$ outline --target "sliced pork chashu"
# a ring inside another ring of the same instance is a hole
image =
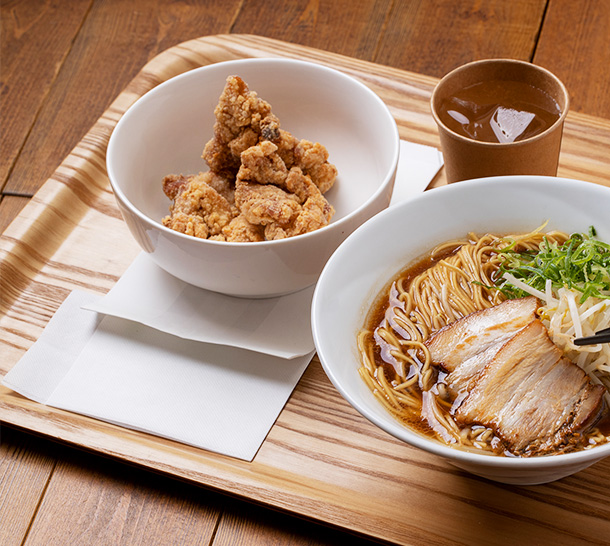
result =
[[[492,428],[515,452],[532,454],[553,451],[569,445],[574,433],[581,430],[597,417],[602,407],[604,388],[599,385],[593,385],[583,370],[569,360],[563,357],[562,353],[551,341],[544,326],[539,320],[535,320],[517,333],[500,348],[492,360],[485,366],[474,386],[457,409],[455,414],[457,421],[463,424],[480,424]]]
[[[539,300],[533,296],[519,299],[507,300],[496,306],[473,313],[445,327],[430,337],[427,343],[433,361],[447,372],[451,372],[446,380],[449,387],[455,390],[462,390],[469,386],[483,368],[495,355],[505,342],[509,340],[515,333],[536,318],[536,311],[539,306]]]
[[[433,361],[443,367],[445,371],[452,372],[457,367],[470,358],[482,352],[499,342],[506,339],[536,318],[536,311],[539,306],[539,300],[533,296],[519,299],[507,300],[493,307],[472,313],[465,317],[446,326],[431,336],[427,343]]]
[[[495,307],[471,314],[442,329],[427,342],[433,361],[448,373],[445,380],[454,396],[453,412],[457,422],[463,425],[481,425],[491,428],[512,453],[524,455],[544,454],[564,449],[580,438],[578,434],[596,420],[602,410],[604,387],[593,384],[583,370],[566,358],[550,339],[546,329],[534,314],[540,302],[534,297],[517,300],[508,300]]]

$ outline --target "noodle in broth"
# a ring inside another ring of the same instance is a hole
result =
[[[429,257],[414,268],[409,268],[396,278],[358,336],[358,345],[361,356],[360,375],[383,406],[401,422],[444,443],[463,449],[507,455],[500,440],[491,429],[478,425],[466,427],[457,424],[451,413],[452,401],[443,381],[445,374],[432,364],[430,354],[425,342],[431,334],[450,323],[473,312],[497,305],[506,299],[502,292],[491,287],[494,283],[493,275],[498,269],[500,261],[498,250],[511,244],[516,251],[537,250],[543,239],[561,244],[568,239],[568,235],[561,232],[541,233],[537,231],[525,235],[497,236],[489,234],[479,237],[471,233],[466,240],[450,242],[436,247]],[[607,441],[607,437],[594,427],[587,436],[590,446]]]

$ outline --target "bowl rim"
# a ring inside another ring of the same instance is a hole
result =
[[[256,58],[236,59],[214,63],[189,70],[165,80],[141,96],[124,112],[112,131],[108,143],[106,157],[106,168],[111,187],[116,198],[134,215],[150,227],[159,230],[167,236],[198,243],[193,244],[213,245],[221,247],[234,248],[245,246],[249,248],[253,246],[253,242],[237,242],[219,241],[199,238],[170,229],[144,213],[128,199],[117,181],[118,177],[113,166],[113,159],[122,127],[127,124],[136,111],[159,94],[164,92],[166,87],[173,86],[183,79],[198,77],[202,73],[213,71],[223,71],[232,67],[247,64],[270,64],[299,66],[328,73],[352,84],[359,88],[376,104],[392,130],[393,136],[393,147],[389,169],[384,175],[382,181],[373,193],[359,206],[338,220],[311,232],[283,239],[256,242],[256,248],[278,247],[296,240],[304,240],[322,236],[330,229],[340,229],[376,201],[392,182],[397,170],[400,146],[400,138],[397,124],[385,102],[370,88],[350,75],[330,67],[310,61],[282,58],[264,57]]]
[[[312,331],[316,352],[324,370],[331,382],[352,407],[371,422],[389,434],[410,445],[460,464],[476,465],[481,468],[528,469],[558,468],[594,462],[610,455],[610,442],[590,449],[566,453],[543,455],[528,458],[499,456],[463,450],[446,445],[412,431],[407,427],[401,424],[388,413],[381,418],[365,404],[361,404],[342,384],[328,360],[321,342],[324,332],[319,323],[319,318],[322,314],[323,293],[328,277],[350,242],[360,237],[363,232],[384,221],[387,216],[405,214],[404,210],[440,195],[452,195],[468,189],[500,183],[507,184],[518,181],[525,181],[557,190],[558,186],[571,186],[575,192],[582,189],[598,192],[610,201],[610,187],[574,179],[534,175],[507,175],[468,180],[440,187],[421,194],[409,200],[395,205],[379,213],[356,229],[336,250],[326,264],[317,282],[312,300],[311,315]],[[353,373],[357,373],[356,366]]]

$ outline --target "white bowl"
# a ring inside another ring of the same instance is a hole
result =
[[[388,108],[374,92],[351,77],[323,66],[301,61],[281,59],[247,59],[218,63],[193,70],[164,82],[139,99],[122,117],[110,138],[107,154],[108,173],[120,210],[136,240],[160,267],[188,283],[217,292],[244,297],[269,297],[297,291],[315,283],[327,259],[348,234],[369,218],[389,205],[399,154],[399,138],[396,124]],[[283,240],[254,243],[230,243],[197,239],[164,227],[160,221],[168,212],[170,202],[162,190],[162,177],[173,172],[187,174],[209,170],[201,156],[205,144],[213,136],[214,110],[229,75],[238,75],[262,98],[270,103],[283,128],[300,138],[323,144],[329,150],[329,161],[337,166],[339,174],[335,186],[325,195],[337,211],[330,225],[311,233]]]
[[[354,232],[331,257],[321,275],[315,290],[312,309],[312,323],[315,345],[322,364],[332,383],[353,407],[372,422],[390,434],[412,445],[445,458],[457,467],[492,480],[515,484],[535,484],[549,482],[577,472],[610,455],[610,443],[589,450],[557,455],[528,458],[509,458],[461,451],[438,443],[403,426],[380,405],[358,374],[359,362],[356,335],[365,323],[366,314],[379,293],[399,271],[440,243],[458,238],[472,231],[476,233],[494,232],[500,234],[531,231],[549,220],[548,229],[558,229],[568,232],[587,232],[590,225],[594,225],[601,240],[610,241],[610,189],[591,183],[548,177],[512,176],[462,182],[426,192],[417,198],[391,207],[370,220]]]

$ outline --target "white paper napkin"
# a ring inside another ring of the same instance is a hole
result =
[[[143,253],[134,262],[112,290],[102,298],[78,291],[72,292],[55,314],[38,340],[4,378],[3,385],[35,401],[241,459],[252,460],[311,359],[314,349],[310,325],[310,308],[313,288],[292,295],[266,300],[250,300],[219,295],[189,286],[162,271]],[[442,158],[436,149],[401,141],[401,155],[392,205],[425,190],[442,165]],[[244,323],[256,326],[249,330],[241,327]]]
[[[443,164],[443,157],[440,151],[435,148],[400,140],[400,158],[397,169],[396,181],[391,200],[390,206],[409,199],[424,191],[436,175]]]
[[[261,299],[250,299],[231,297],[194,287],[172,276],[156,265],[147,254],[141,253],[106,296],[87,305],[86,308],[105,314],[136,321],[148,326],[186,339],[242,348],[288,359],[309,354],[314,348],[309,315],[314,287],[281,297]]]
[[[38,402],[153,434],[245,460],[252,460],[312,357],[314,353],[288,360],[240,349],[187,340],[151,329],[136,322],[101,315],[82,309],[98,296],[74,290],[56,312],[39,339],[5,377],[3,384],[21,394]]]

